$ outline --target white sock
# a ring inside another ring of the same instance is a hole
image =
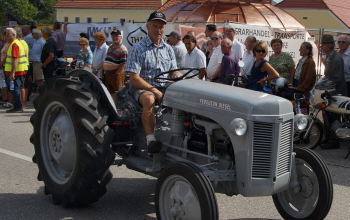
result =
[[[154,134],[149,134],[151,135],[146,135],[146,136],[147,145],[150,145],[148,144],[152,141],[156,141],[155,136]]]

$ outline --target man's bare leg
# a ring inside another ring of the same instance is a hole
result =
[[[142,115],[142,121],[143,125],[146,135],[150,135],[154,134],[155,118],[154,114],[153,113],[153,107],[155,102],[155,98],[152,92],[145,92],[140,95],[139,100],[143,108]]]
[[[161,148],[161,143],[156,141],[154,132],[155,126],[155,118],[153,110],[153,107],[155,103],[155,97],[153,93],[149,92],[145,92],[140,95],[139,100],[143,108],[141,119],[142,121],[146,136],[148,151],[150,153],[159,153],[159,152]]]

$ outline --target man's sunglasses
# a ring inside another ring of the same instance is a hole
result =
[[[255,50],[256,53],[263,53],[267,52],[263,49],[261,50]]]
[[[346,43],[346,41],[337,41],[337,42],[342,44]]]
[[[216,37],[211,37],[211,40],[218,40],[220,38]]]

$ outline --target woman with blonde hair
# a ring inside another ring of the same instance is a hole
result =
[[[93,54],[89,46],[89,42],[88,39],[84,38],[80,38],[79,41],[79,45],[81,49],[77,57],[77,61],[76,66],[78,68],[87,68],[91,69],[92,68]]]
[[[252,90],[259,91],[263,91],[263,88],[266,83],[267,82],[275,78],[279,78],[279,73],[269,64],[265,58],[268,52],[268,47],[266,43],[262,41],[258,41],[253,49],[253,53],[256,59],[252,68],[251,73],[248,78],[247,88]]]

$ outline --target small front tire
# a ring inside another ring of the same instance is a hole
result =
[[[292,220],[305,219],[320,220],[326,217],[331,207],[333,199],[333,188],[331,176],[327,166],[320,156],[311,150],[304,148],[295,148],[294,150],[296,154],[295,163],[298,182],[297,188],[290,187],[285,191],[273,195],[273,201],[278,211],[284,219]]]
[[[176,163],[162,171],[161,175],[157,182],[156,189],[156,200],[155,198],[157,218],[163,220],[173,220],[177,219],[188,220],[219,220],[217,203],[215,193],[209,180],[198,167],[189,163]]]

